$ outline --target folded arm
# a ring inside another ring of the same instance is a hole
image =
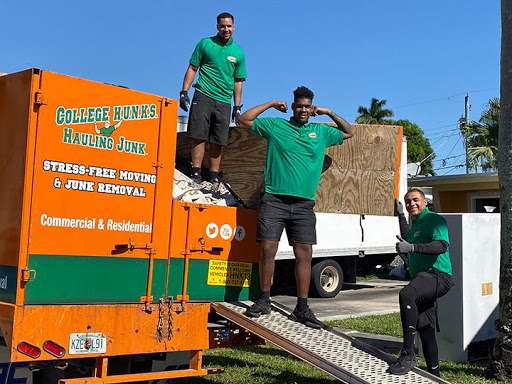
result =
[[[285,101],[269,101],[269,102],[256,106],[248,110],[241,115],[239,121],[240,125],[247,129],[251,129],[255,119],[262,113],[267,110],[273,107],[279,111],[285,113],[287,110],[287,105]]]

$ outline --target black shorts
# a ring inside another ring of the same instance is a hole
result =
[[[452,288],[453,284],[452,276],[446,273],[441,272],[434,268],[432,268],[427,271],[421,272],[414,277],[409,284],[410,286],[414,288],[417,294],[417,303],[419,315],[418,319],[417,330],[428,325],[439,330],[439,326],[437,316],[437,307],[436,300],[444,295]]]
[[[208,141],[208,142],[226,146],[228,141],[230,118],[231,104],[218,101],[211,98],[196,90],[193,97],[190,109],[187,130],[187,135],[189,138]]]
[[[289,244],[295,243],[312,244],[316,244],[316,217],[313,209],[315,201],[294,196],[280,195],[266,193],[261,197],[258,209],[258,226],[257,241],[260,242],[263,240],[280,241],[283,229],[286,229]]]

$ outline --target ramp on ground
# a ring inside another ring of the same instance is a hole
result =
[[[218,314],[261,337],[305,361],[315,366],[347,384],[422,384],[449,383],[417,368],[402,376],[391,375],[386,372],[389,363],[395,361],[396,358],[354,338],[344,334],[334,329],[313,329],[289,319],[290,309],[273,302],[271,314],[262,316],[258,319],[245,317],[243,313],[253,302],[220,302],[211,304]]]

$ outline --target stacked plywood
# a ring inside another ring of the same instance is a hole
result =
[[[324,170],[317,190],[315,211],[320,212],[329,212],[359,214],[392,215],[398,182],[402,133],[401,127],[385,125],[355,125],[356,135],[339,146],[327,148]],[[263,186],[263,174],[266,158],[266,141],[241,128],[233,128],[230,133],[228,146],[224,148],[221,168],[225,174],[223,178],[248,206],[256,206]],[[183,132],[178,136],[177,155],[190,159],[190,143]],[[204,163],[207,167],[208,156],[206,153]]]

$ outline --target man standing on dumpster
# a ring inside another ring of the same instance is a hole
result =
[[[217,25],[218,35],[202,39],[196,46],[189,63],[184,79],[182,89],[180,93],[180,107],[186,112],[190,109],[187,132],[187,136],[192,139],[191,153],[192,163],[191,179],[198,184],[202,182],[201,169],[205,151],[205,143],[209,141],[209,165],[210,173],[209,178],[215,190],[219,185],[218,175],[220,167],[222,147],[227,145],[230,120],[231,98],[235,98],[231,118],[237,125],[241,110],[242,85],[246,78],[245,57],[244,52],[232,37],[234,29],[234,17],[225,11],[217,16]],[[188,92],[199,69],[199,74],[191,106]]]
[[[262,245],[262,253],[260,259],[260,275],[261,297],[244,313],[250,317],[257,317],[271,312],[270,291],[275,262],[274,260],[283,229],[286,229],[288,240],[293,249],[295,260],[295,275],[297,283],[297,305],[290,318],[313,328],[323,328],[324,324],[317,319],[307,304],[308,293],[311,275],[312,245],[316,243],[316,218],[313,210],[316,191],[319,183],[326,148],[334,145],[338,145],[355,134],[353,126],[329,109],[312,105],[314,93],[303,85],[294,91],[294,101],[292,105],[292,117],[288,120],[281,118],[258,118],[266,109],[274,108],[283,113],[287,112],[287,105],[285,101],[271,101],[252,108],[240,116],[240,124],[255,134],[266,139],[268,143],[267,157],[264,176],[265,184],[258,210],[258,232],[257,239]],[[309,122],[310,116],[327,115],[334,121],[337,127]]]
[[[400,311],[403,330],[403,346],[397,361],[389,367],[388,372],[397,375],[403,375],[410,371],[416,364],[414,344],[415,335],[417,330],[421,339],[428,372],[440,377],[438,350],[435,333],[439,330],[436,301],[440,297],[444,296],[453,286],[452,277],[452,268],[448,250],[449,244],[448,230],[446,220],[441,216],[429,210],[424,193],[418,189],[410,189],[404,198],[406,208],[410,215],[412,221],[410,229],[405,218],[402,205],[398,200],[395,203],[400,225],[401,236],[396,237],[400,240],[396,245],[397,253],[408,255],[408,263],[410,275],[412,279],[409,284],[400,291],[399,295]]]

